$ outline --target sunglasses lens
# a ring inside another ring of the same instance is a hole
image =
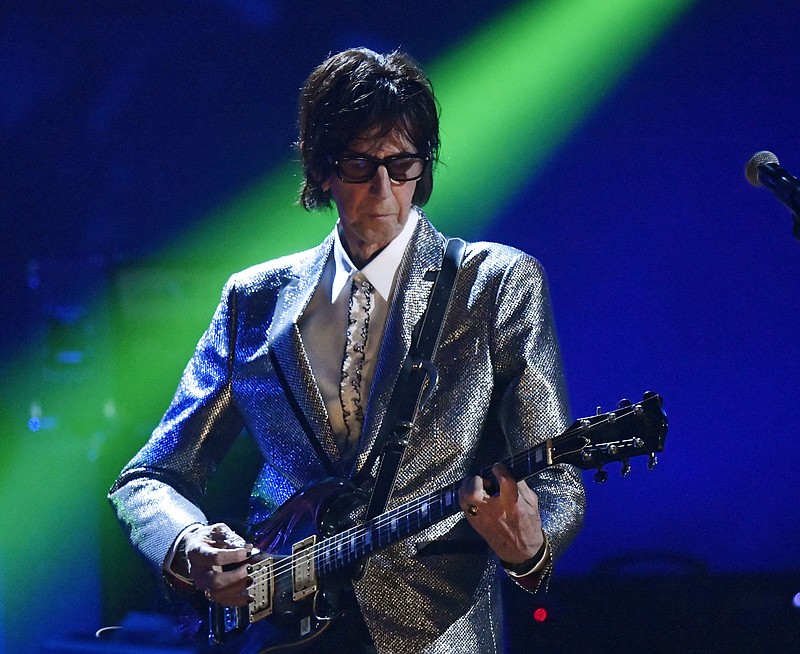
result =
[[[416,179],[420,177],[424,168],[424,159],[417,157],[403,157],[386,162],[387,169],[391,178],[397,181],[406,181]]]
[[[360,158],[342,158],[337,163],[337,171],[341,179],[348,182],[359,183],[368,181],[373,177],[377,170],[379,164],[372,160]]]

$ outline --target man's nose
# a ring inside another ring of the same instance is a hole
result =
[[[391,193],[391,187],[393,182],[389,176],[388,171],[384,165],[379,165],[375,174],[370,181],[372,192],[381,195],[386,195]]]

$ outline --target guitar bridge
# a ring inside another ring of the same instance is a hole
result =
[[[253,583],[248,590],[254,601],[248,605],[248,617],[251,624],[271,615],[273,611],[274,585],[274,576],[273,557],[268,557],[247,567],[248,575],[253,578]]]
[[[304,598],[317,591],[317,582],[315,565],[314,560],[314,547],[317,536],[313,535],[292,545],[292,580],[293,600],[296,601]]]

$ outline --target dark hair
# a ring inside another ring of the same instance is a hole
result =
[[[417,152],[431,155],[431,162],[418,182],[412,201],[419,206],[425,205],[431,194],[433,183],[433,168],[438,161],[439,147],[439,108],[429,79],[409,56],[398,51],[383,56],[363,47],[344,51],[330,57],[313,71],[301,89],[299,115],[299,147],[304,176],[300,199],[302,206],[308,210],[331,206],[330,194],[322,189],[322,184],[334,173],[330,159],[339,156],[353,140],[368,133],[378,141],[396,129],[414,145]]]

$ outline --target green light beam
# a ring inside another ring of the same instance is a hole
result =
[[[450,233],[471,233],[498,214],[505,200],[534,175],[553,151],[634,65],[665,29],[691,4],[691,0],[663,0],[657,3],[640,0],[551,0],[547,2],[526,2],[505,14],[436,63],[429,71],[442,106],[444,164],[440,169],[428,211],[439,228]]]
[[[0,535],[0,601],[5,607],[28,605],[52,583],[47,579],[56,576],[67,585],[80,583],[80,577],[47,561],[46,546],[64,542],[64,530],[95,529],[93,515],[101,515],[103,524],[113,522],[102,494],[116,472],[145,439],[163,411],[197,339],[207,324],[227,275],[246,266],[317,244],[335,221],[335,211],[308,215],[297,206],[298,165],[288,162],[155,255],[115,273],[109,297],[100,298],[86,321],[104,326],[95,346],[98,363],[96,379],[75,383],[50,383],[39,369],[27,368],[39,343],[2,366],[8,384],[0,408],[4,439],[0,457],[0,511],[8,520]],[[428,68],[442,106],[443,161],[427,213],[442,231],[469,237],[492,219],[516,189],[539,170],[544,161],[691,2],[687,0],[552,0],[521,3],[481,29]],[[31,432],[26,428],[34,398],[44,415],[58,415],[62,430]],[[28,629],[19,612],[6,611],[0,634]],[[68,541],[58,561],[81,557],[81,544]],[[38,548],[38,566],[21,565],[31,554],[31,545]],[[37,497],[34,504],[22,504],[20,499]],[[48,451],[60,454],[42,461]],[[24,532],[12,527],[25,522]]]

